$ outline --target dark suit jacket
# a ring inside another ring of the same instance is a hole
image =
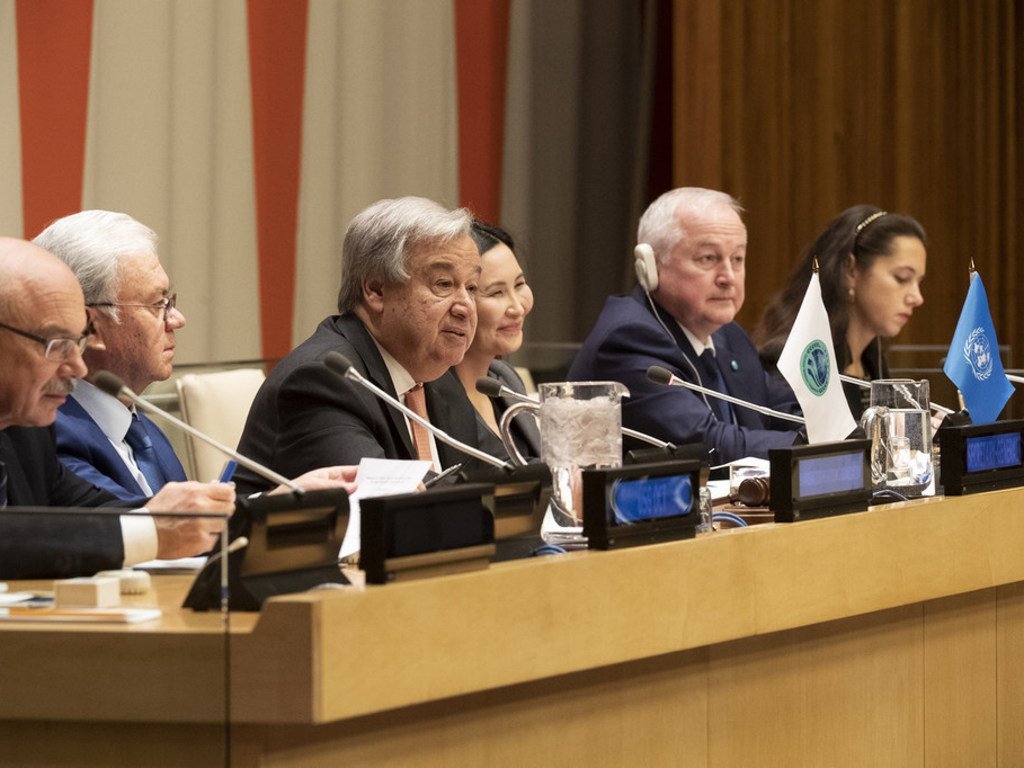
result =
[[[512,422],[511,433],[519,452],[528,460],[540,458],[541,440],[536,421],[529,413],[518,415]],[[515,392],[526,394],[525,385],[512,366],[500,360],[494,360],[489,368],[488,377],[496,380]],[[508,454],[499,437],[494,434],[484,420],[477,413],[477,426],[481,449],[501,458],[507,458]],[[499,423],[506,409],[516,401],[512,398],[504,396],[491,399],[496,419]]]
[[[658,306],[660,316],[670,334],[657,322],[643,291],[638,287],[630,295],[610,297],[569,370],[569,380],[612,380],[626,384],[631,396],[623,400],[623,425],[678,444],[703,442],[717,451],[711,458],[713,465],[747,456],[767,457],[768,448],[792,446],[799,426],[792,422],[771,420],[748,408],[733,406],[737,424],[718,422],[700,394],[689,390],[652,383],[645,374],[650,365],[660,365],[687,382],[698,383],[696,352],[674,319]],[[749,336],[736,324],[731,322],[712,335],[718,367],[728,392],[735,397],[792,414],[801,412],[790,387],[780,378],[767,376]]]
[[[416,455],[404,416],[358,384],[337,376],[322,363],[328,352],[336,351],[346,356],[363,376],[394,397],[396,393],[382,357],[361,320],[352,313],[327,317],[310,337],[277,364],[257,394],[249,414],[238,449],[243,454],[290,478],[317,467],[341,464],[358,464],[363,457],[414,459]],[[426,405],[431,423],[471,446],[478,448],[475,411],[457,377],[450,371],[439,379],[425,384]],[[241,493],[267,489],[271,484],[241,467],[234,477]],[[444,468],[462,461],[470,469],[473,461],[437,440],[439,459]]]
[[[0,460],[4,463],[7,475],[8,508],[0,513],[0,578],[60,578],[92,574],[101,570],[121,567],[124,559],[123,542],[119,517],[91,515],[79,512],[66,515],[16,514],[11,507],[95,507],[116,502],[116,498],[67,470],[57,459],[52,428],[33,428],[12,427],[0,431]]]
[[[77,475],[124,500],[144,502],[146,496],[131,472],[100,427],[76,399],[69,397],[58,412],[56,423],[57,450],[60,461]],[[187,477],[166,435],[147,417],[140,412],[139,418],[151,440],[163,473],[170,481],[184,481]],[[152,488],[155,494],[161,488]]]

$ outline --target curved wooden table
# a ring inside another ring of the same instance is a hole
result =
[[[1024,489],[968,497],[920,500],[833,519],[729,530],[701,539],[612,552],[588,552],[493,565],[487,570],[423,581],[274,598],[257,614],[233,614],[227,639],[220,616],[177,609],[189,579],[158,576],[156,589],[138,602],[165,608],[162,620],[137,626],[0,625],[0,765],[224,765],[229,732],[233,766],[416,765],[930,766],[1024,765]],[[230,725],[226,726],[225,677],[230,672]]]

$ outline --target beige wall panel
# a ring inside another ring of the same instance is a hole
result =
[[[997,645],[996,590],[987,590],[980,593],[970,593],[924,604],[925,763],[929,768],[961,765],[965,754],[972,754],[973,766],[996,765],[997,694]]]
[[[227,0],[215,3],[191,0],[138,3],[131,0],[97,0],[96,7],[83,206],[126,211],[158,231],[161,255],[189,324],[179,336],[177,362],[240,359],[259,356],[259,332],[250,101],[245,1]]]
[[[458,204],[455,58],[452,4],[447,0],[407,0],[385,3],[311,1],[310,6],[298,243],[296,299],[293,336],[296,343],[306,338],[324,316],[335,311],[340,277],[340,253],[345,230],[353,215],[378,199],[408,195],[426,196],[451,207]]]
[[[548,767],[554,765],[605,766],[652,765],[685,768],[707,765],[706,736],[707,730],[706,651],[701,649],[456,699],[446,707],[417,707],[317,729],[266,729],[265,743],[277,764],[300,768],[313,768],[337,762],[386,768],[409,766],[411,755],[419,755],[419,765]],[[340,756],[333,742],[345,735],[344,751]],[[253,729],[242,725],[235,733],[253,733]]]
[[[1024,754],[1024,730],[1021,726],[1020,718],[1024,708],[1024,583],[999,587],[997,609],[997,713],[998,765],[1009,766],[1019,762]]]
[[[923,706],[921,608],[912,606],[725,644],[710,649],[708,718],[709,736],[709,765],[748,766],[829,766],[833,768],[892,765],[923,765],[922,728]]]
[[[17,59],[14,0],[0,0],[0,170],[1,181],[0,186],[0,236],[23,237],[21,168],[20,129],[20,113],[18,97],[17,74],[18,70]]]

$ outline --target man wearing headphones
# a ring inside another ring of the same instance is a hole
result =
[[[623,425],[678,444],[702,442],[713,450],[712,463],[721,463],[748,456],[767,457],[768,449],[792,445],[798,436],[797,423],[769,418],[754,410],[690,390],[651,382],[645,373],[651,365],[662,366],[681,379],[749,402],[792,414],[800,413],[794,394],[781,377],[768,377],[748,335],[732,320],[743,304],[747,234],[738,202],[723,192],[697,188],[680,188],[665,193],[650,205],[639,221],[636,266],[639,285],[629,296],[611,296],[568,373],[571,380],[616,380],[628,386],[631,397],[623,401]]]

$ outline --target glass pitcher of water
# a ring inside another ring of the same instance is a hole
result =
[[[933,480],[932,435],[928,380],[880,379],[871,382],[870,406],[861,417],[861,425],[871,443],[871,463],[872,479],[875,489],[889,489],[909,497],[921,495]]]
[[[619,467],[622,459],[621,398],[629,394],[625,386],[617,382],[561,382],[539,384],[539,403],[514,403],[502,416],[500,427],[502,439],[514,460],[522,461],[515,450],[510,431],[512,419],[521,411],[528,410],[537,414],[541,439],[541,457],[551,470],[553,487],[551,507],[542,534],[546,541],[562,544],[585,543],[582,533],[583,514],[582,503],[582,473],[584,469]]]

